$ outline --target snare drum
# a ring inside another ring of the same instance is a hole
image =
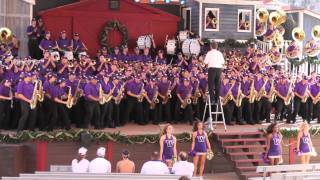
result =
[[[79,60],[81,57],[82,56],[86,56],[87,54],[84,50],[82,53],[81,51],[78,55]]]
[[[144,36],[140,36],[137,41],[137,45],[139,49],[150,48],[152,44],[152,41],[150,35],[146,35]]]
[[[65,57],[69,60],[73,60],[74,59],[73,52],[71,51],[64,51],[64,57]]]
[[[167,54],[174,55],[175,54],[176,46],[176,40],[168,40],[167,43],[166,47],[167,53]]]
[[[184,55],[188,56],[195,55],[199,55],[200,51],[200,45],[197,39],[188,39],[184,41],[182,45],[182,51]]]
[[[188,31],[180,31],[179,34],[179,38],[181,42],[182,42],[188,39],[189,38],[189,34]]]
[[[60,55],[58,51],[52,51],[50,54],[55,57],[56,57],[55,60],[58,61],[60,60]]]

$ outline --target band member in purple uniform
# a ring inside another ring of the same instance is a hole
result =
[[[162,75],[159,82],[158,83],[158,88],[160,104],[159,111],[159,120],[162,121],[171,122],[172,118],[171,113],[171,100],[170,100],[172,97],[171,91],[172,91],[171,87],[171,83],[168,79],[167,75]]]
[[[309,130],[309,126],[307,122],[303,122],[300,127],[299,132],[297,138],[297,149],[301,158],[301,164],[309,164],[310,162],[310,158],[312,151],[313,146],[310,135]]]
[[[50,31],[47,31],[45,35],[45,38],[41,40],[40,45],[39,43],[39,48],[44,52],[46,50],[53,50],[58,48],[58,47],[55,41],[51,40],[51,35]]]
[[[3,80],[3,81],[0,86],[0,115],[1,113],[0,120],[0,129],[4,129],[8,130],[10,127],[11,110],[11,106],[13,102],[13,93],[11,87],[12,87],[11,82],[11,80]]]
[[[45,95],[43,105],[43,109],[45,113],[45,120],[41,123],[42,125],[41,126],[43,129],[47,125],[48,130],[51,131],[56,127],[56,123],[58,114],[57,113],[57,109],[56,104],[54,100],[54,95],[56,87],[55,88],[55,83],[57,79],[57,75],[52,73],[51,72],[48,76],[48,80],[44,82],[43,87],[44,93]]]
[[[296,115],[300,112],[300,108],[304,109],[304,111],[305,112],[301,113],[303,119],[308,121],[309,123],[310,121],[310,114],[309,116],[307,112],[308,112],[307,99],[309,95],[308,79],[307,79],[306,75],[302,80],[296,83],[294,87],[294,110],[292,116],[293,123],[297,122],[296,121]]]
[[[159,145],[160,143],[160,157],[161,157],[163,162],[167,164],[168,167],[172,167],[174,162],[175,160],[176,162],[177,155],[176,138],[173,134],[173,126],[169,124],[168,124],[163,128],[162,135],[160,138]]]
[[[80,37],[79,33],[74,33],[74,36],[72,41],[71,42],[72,49],[75,56],[78,57],[78,54],[81,52],[88,51],[88,50],[85,44],[81,41],[79,35]]]
[[[54,94],[52,98],[53,98],[55,102],[57,107],[58,119],[62,121],[61,123],[63,123],[62,126],[64,129],[68,130],[70,129],[70,125],[71,123],[68,115],[67,106],[66,108],[67,100],[67,94],[66,89],[69,91],[70,90],[68,89],[73,87],[68,87],[66,88],[66,82],[64,78],[60,78],[58,81],[58,85],[55,88],[55,90]]]
[[[261,97],[259,97],[263,92],[261,91],[265,91],[265,88],[267,81],[265,82],[262,75],[262,72],[258,72],[254,80],[254,88],[256,93],[257,93],[254,103],[254,115],[255,123],[257,124],[261,124],[262,105],[261,101]],[[257,97],[258,95],[258,99]]]
[[[278,125],[275,123],[273,123],[269,125],[267,129],[267,146],[265,156],[267,157],[264,157],[270,159],[270,165],[278,165],[282,156],[282,136],[280,132],[279,131]]]
[[[84,127],[87,128],[89,127],[90,122],[94,124],[95,129],[99,129],[101,128],[101,124],[100,120],[101,120],[100,116],[99,97],[99,88],[100,84],[97,83],[97,77],[93,76],[90,76],[89,78],[89,82],[85,84],[84,90],[85,100],[85,105],[86,113],[84,119]]]
[[[175,105],[174,118],[174,122],[176,123],[181,121],[180,111],[182,111],[183,118],[183,122],[188,122],[191,124],[193,123],[192,108],[192,104],[191,98],[192,94],[192,87],[188,78],[184,78],[182,83],[178,84],[176,91],[176,94],[178,99]]]
[[[154,78],[152,78],[146,86],[145,89],[146,91],[144,103],[144,117],[146,122],[148,123],[152,121],[153,124],[159,124],[159,116],[158,118],[159,110],[159,103],[158,94],[159,96],[158,88],[156,84],[156,79]]]
[[[31,109],[30,105],[32,102],[32,98],[34,91],[34,85],[32,82],[31,75],[32,77],[31,73],[28,73],[24,74],[23,80],[18,83],[17,90],[17,96],[20,100],[21,110],[21,116],[18,123],[18,128],[16,130],[21,131],[25,129],[34,130],[36,122],[37,114],[37,109]]]
[[[112,120],[112,110],[113,110],[111,106],[110,107],[111,103],[112,102],[108,101],[103,104],[100,104],[101,114],[101,122],[103,127],[105,127],[114,128],[115,126]],[[105,96],[107,97],[111,97],[113,92],[113,88],[112,81],[110,78],[110,76],[104,76],[100,83],[102,86],[102,90]]]
[[[230,114],[229,106],[228,103],[233,99],[229,97],[233,96],[232,95],[232,86],[233,88],[234,84],[229,83],[229,78],[232,78],[230,77],[225,77],[222,81],[219,92],[220,92],[220,96],[222,99],[222,103],[223,109],[225,116],[225,120],[227,125],[233,125],[235,124],[231,122],[232,116],[232,114]]]
[[[309,111],[313,113],[313,116],[317,118],[317,123],[320,123],[320,110],[319,112],[320,106],[320,78],[316,83],[310,86],[310,97],[312,100],[312,109]]]
[[[60,52],[62,57],[63,54],[64,56],[64,52],[67,51],[71,51],[72,49],[71,45],[71,41],[67,38],[67,35],[65,30],[64,30],[59,34],[61,34],[58,40],[57,41],[58,49]]]
[[[283,116],[282,112],[285,108],[286,109],[287,117],[287,123],[290,123],[291,121],[291,101],[288,101],[288,98],[293,95],[289,93],[293,92],[288,88],[292,88],[292,85],[289,84],[291,83],[287,81],[285,76],[283,74],[280,79],[280,82],[276,84],[275,88],[276,96],[277,94],[276,105],[276,119],[279,120],[283,120]],[[286,103],[287,101],[287,105]]]
[[[36,52],[37,54],[37,49],[39,48],[38,37],[40,37],[39,30],[38,32],[37,22],[35,18],[34,17],[31,21],[31,25],[27,27],[26,34],[27,32],[28,38],[28,46],[29,56],[34,59],[38,58]]]
[[[192,141],[191,150],[196,153],[194,157],[193,156],[194,170],[194,176],[197,176],[198,168],[198,164],[200,164],[199,171],[199,176],[202,177],[203,175],[205,165],[206,157],[206,153],[209,151],[211,151],[211,147],[210,142],[206,133],[204,129],[204,126],[202,122],[198,121],[196,123],[195,121],[193,128],[193,132]]]

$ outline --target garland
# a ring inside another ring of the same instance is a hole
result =
[[[114,29],[118,30],[122,35],[122,40],[121,45],[122,47],[127,45],[128,43],[128,31],[126,27],[121,23],[119,21],[113,20],[115,21],[110,21],[106,23],[106,24],[103,28],[103,29],[100,33],[99,39],[101,46],[105,47],[109,47],[108,42],[108,37],[109,31],[113,30]]]
[[[297,137],[299,130],[299,128],[297,127],[293,128],[280,128],[280,132],[284,138],[286,138]],[[309,132],[311,136],[319,136],[320,134],[320,127],[318,126],[314,127],[310,127]],[[263,132],[265,133],[263,134],[267,134],[266,129],[262,129],[264,128],[260,129],[259,130]]]
[[[299,58],[296,58],[292,59],[288,58],[288,62],[289,60],[290,64],[293,64],[295,66],[299,66],[303,64],[306,60],[307,59],[303,59],[299,60]]]
[[[84,129],[79,130],[72,130],[66,131],[64,130],[48,132],[34,131],[22,131],[15,134],[0,134],[0,143],[18,143],[30,141],[35,141],[58,142],[69,142],[80,141],[80,133],[88,133],[93,141],[110,141],[118,143],[129,144],[139,144],[150,143],[152,144],[159,143],[160,138],[160,134],[127,136],[119,133],[121,132],[114,133],[110,133],[102,131],[92,131]],[[175,134],[178,142],[191,142],[192,134],[188,133]]]

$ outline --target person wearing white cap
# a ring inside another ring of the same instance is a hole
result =
[[[85,159],[87,151],[87,149],[83,147],[81,147],[80,149],[79,147],[78,154],[78,158],[72,160],[72,172],[77,173],[84,173],[88,172],[89,165],[89,161],[86,159]]]
[[[97,149],[97,158],[94,159],[90,162],[89,167],[89,172],[92,173],[111,173],[111,163],[109,161],[104,158],[105,157],[105,153],[106,149],[102,147],[101,147]]]
[[[141,170],[141,174],[155,174],[159,175],[164,174],[170,174],[169,169],[165,163],[164,163],[160,160],[160,156],[159,152],[156,152],[156,151],[152,153],[151,157],[151,161],[145,162],[142,167]]]

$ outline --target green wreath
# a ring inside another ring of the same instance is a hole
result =
[[[311,57],[307,56],[306,58],[309,63],[310,64],[319,65],[320,63],[320,61],[317,56],[313,57]]]
[[[300,59],[298,58],[290,59],[289,57],[288,60],[290,63],[291,64],[295,65],[293,66],[298,66],[302,65],[305,61],[305,59],[298,60]]]
[[[108,44],[108,37],[109,31],[115,29],[119,31],[122,35],[122,40],[121,45],[122,47],[127,45],[128,41],[128,31],[126,27],[121,23],[118,21],[117,21],[113,20],[115,21],[110,21],[105,24],[107,25],[105,25],[100,33],[99,39],[100,41],[100,45],[104,47],[108,47],[110,48]]]

